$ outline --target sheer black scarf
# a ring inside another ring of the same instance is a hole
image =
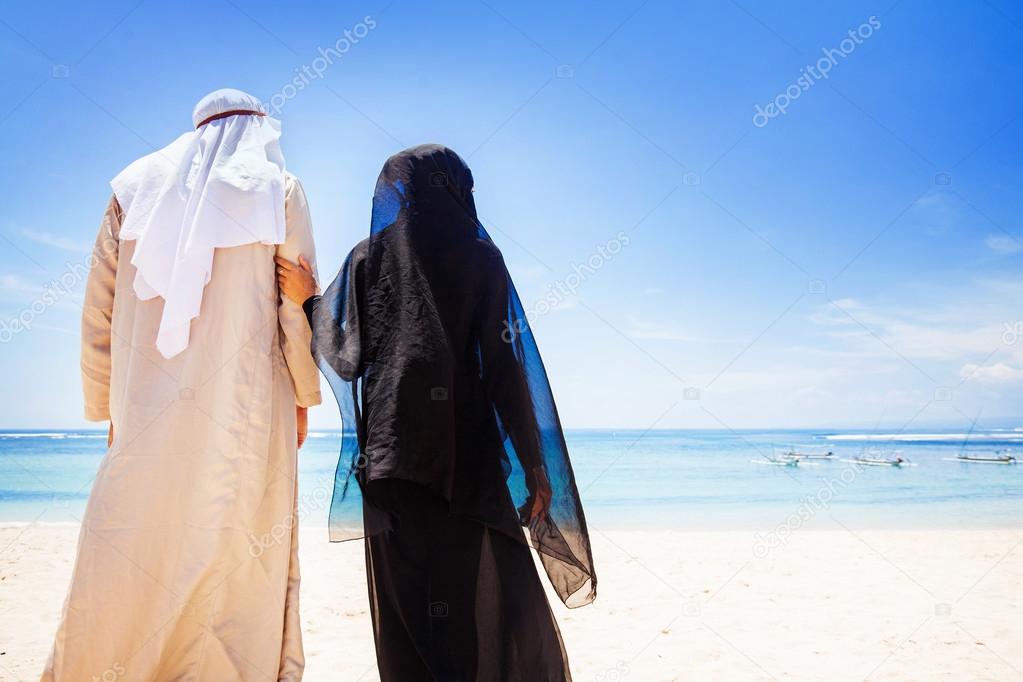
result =
[[[525,312],[497,247],[476,217],[471,170],[456,153],[439,145],[421,145],[392,156],[385,164],[374,190],[371,235],[354,248],[313,314],[313,351],[336,396],[341,411],[344,431],[330,514],[331,540],[355,539],[388,528],[388,513],[373,502],[374,482],[394,478],[417,482],[445,499],[452,513],[462,514],[523,540],[524,525],[560,598],[571,607],[587,604],[596,596],[596,581],[586,524],[553,395]],[[364,502],[348,483],[355,476]],[[548,493],[549,504],[533,504]]]

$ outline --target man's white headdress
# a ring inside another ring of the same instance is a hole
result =
[[[142,301],[160,296],[165,304],[155,346],[165,358],[171,358],[187,348],[191,320],[199,316],[204,288],[211,278],[214,250],[255,243],[278,244],[285,240],[284,160],[279,143],[281,122],[268,116],[260,100],[239,90],[221,89],[206,95],[196,106],[193,113],[194,130],[183,135],[166,147],[134,161],[110,182],[124,216],[119,238],[137,241],[132,263],[138,269],[133,288]]]

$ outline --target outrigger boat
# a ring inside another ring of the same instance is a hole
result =
[[[879,455],[871,456],[865,455],[857,456],[854,460],[854,462],[861,465],[899,467],[908,462],[900,455],[896,454],[892,456],[885,456]]]
[[[795,460],[806,459],[833,459],[834,455],[833,451],[800,451],[795,448],[791,448],[780,456],[785,459]]]
[[[971,429],[967,434],[959,453],[954,461],[994,464],[1016,464],[1016,458],[1007,450],[997,450],[990,454],[976,453],[968,453],[966,450],[968,440],[973,431],[974,426],[971,424]],[[975,426],[977,419],[974,419]]]
[[[1015,464],[1017,460],[1012,454],[1004,450],[996,451],[992,454],[968,454],[964,452],[960,453],[956,458],[957,461],[995,464]]]
[[[764,460],[764,463],[779,466],[796,467],[799,463],[799,459],[791,458],[787,459],[768,459]]]

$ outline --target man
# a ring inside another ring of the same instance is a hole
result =
[[[320,403],[318,374],[310,353],[310,330],[301,307],[278,295],[273,258],[313,253],[309,213],[301,185],[285,171],[279,144],[280,126],[253,96],[236,90],[218,90],[200,100],[192,116],[195,130],[125,168],[111,183],[114,191],[100,228],[84,302],[82,330],[82,371],[87,419],[110,422],[110,448],[99,469],[83,519],[76,562],[62,620],[43,679],[79,682],[92,679],[158,680],[301,679],[304,662],[299,624],[296,507],[296,450],[306,435],[306,407]]]

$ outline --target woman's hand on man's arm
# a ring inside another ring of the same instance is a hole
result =
[[[316,294],[317,285],[310,263],[300,254],[298,265],[280,256],[274,257],[277,264],[278,283],[282,294],[300,306],[308,299]]]

